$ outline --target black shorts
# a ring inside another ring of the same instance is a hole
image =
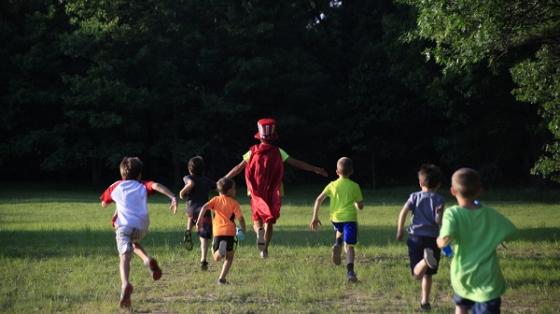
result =
[[[198,232],[199,237],[206,239],[211,239],[213,230],[212,227],[212,215],[210,211],[211,210],[207,210],[205,216],[203,217],[199,217],[199,211],[195,216],[191,217],[193,218],[193,224],[197,225],[196,224],[199,219],[203,227],[202,231],[198,231],[197,234]]]
[[[227,252],[233,251],[234,247],[234,241],[235,237],[233,236],[218,236],[213,238],[213,252],[215,252],[218,250],[220,241],[226,241],[227,245]]]
[[[413,273],[415,265],[419,262],[424,258],[424,249],[429,248],[433,250],[434,256],[437,261],[439,266],[441,251],[438,247],[436,242],[436,238],[432,237],[428,237],[420,236],[409,235],[407,241],[411,272]],[[436,269],[429,268],[425,274],[432,275],[437,273],[438,267],[434,268]]]

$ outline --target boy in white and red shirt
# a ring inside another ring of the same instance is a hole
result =
[[[156,261],[149,256],[139,242],[147,233],[149,225],[149,219],[147,203],[147,197],[156,191],[165,195],[171,199],[170,208],[175,215],[177,202],[174,195],[167,187],[152,181],[140,181],[143,165],[142,161],[137,157],[124,157],[120,164],[120,172],[122,180],[117,181],[107,188],[100,197],[102,207],[106,207],[112,202],[116,202],[116,213],[112,220],[116,231],[116,239],[120,260],[119,268],[122,284],[121,288],[120,307],[130,307],[133,288],[129,281],[130,263],[133,253],[139,256],[150,270],[154,280],[159,280],[163,274]]]

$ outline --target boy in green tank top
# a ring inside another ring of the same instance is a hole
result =
[[[496,251],[497,246],[516,231],[515,226],[505,217],[494,209],[483,206],[476,202],[481,192],[481,186],[480,175],[474,169],[463,168],[456,171],[452,177],[451,193],[457,200],[458,205],[452,207],[445,210],[437,243],[440,249],[451,243],[454,253],[450,268],[451,282],[454,293],[453,299],[456,305],[456,313],[467,313],[471,308],[474,313],[500,313],[501,295],[506,291],[506,284],[500,268]]]

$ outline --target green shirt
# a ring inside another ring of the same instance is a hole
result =
[[[281,157],[282,161],[285,162],[289,157],[289,156],[283,149],[279,148],[279,150]],[[251,152],[250,150],[246,152],[242,157],[243,160],[248,162],[251,156]]]
[[[361,190],[358,184],[348,178],[340,177],[338,179],[329,183],[323,191],[330,199],[331,222],[357,222],[357,210],[354,203],[362,201],[363,199]]]
[[[493,208],[483,207],[476,209],[468,209],[457,206],[453,206],[445,210],[439,237],[450,237],[452,241],[452,248],[454,252],[450,268],[451,282],[454,292],[461,297],[477,302],[485,302],[499,297],[506,291],[506,285],[499,264],[496,252],[497,246],[517,230],[515,226],[505,217]]]

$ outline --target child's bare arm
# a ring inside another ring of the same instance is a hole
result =
[[[443,248],[450,244],[450,243],[452,239],[448,236],[444,236],[446,237],[438,237],[437,240],[437,244],[439,248]]]
[[[189,179],[187,179],[187,181],[185,185],[181,190],[179,193],[179,198],[183,200],[185,195],[189,193],[194,187],[194,181]]]
[[[110,204],[104,201],[101,201],[101,205],[104,209],[105,208]]]
[[[397,233],[396,238],[398,241],[402,240],[403,236],[403,230],[407,215],[409,210],[408,206],[404,205],[399,214],[397,225]]]
[[[241,230],[245,233],[246,229],[246,224],[245,220],[243,216],[242,216],[238,218],[240,226],[241,226]]]
[[[199,217],[205,217],[205,215],[208,209],[209,203],[207,203],[203,205],[199,214]],[[198,219],[196,225],[198,231],[202,231],[204,228],[202,222],[201,224],[202,219]]]
[[[225,178],[229,178],[230,179],[236,176],[243,171],[246,166],[247,162],[244,160],[242,160],[239,164],[233,167],[225,176]]]
[[[318,213],[321,205],[327,197],[326,193],[322,192],[317,198],[315,201],[313,210],[313,214],[311,222],[309,226],[310,230],[317,230],[318,228],[321,224],[320,220],[318,218]]]
[[[364,208],[364,204],[363,200],[361,201],[355,202],[354,205],[358,210],[362,210]]]
[[[443,214],[444,210],[444,205],[446,204],[441,204],[440,206],[436,207],[436,223],[439,225],[443,224],[442,223]]]
[[[312,172],[325,177],[329,176],[325,169],[318,167],[312,165],[300,160],[290,157],[288,157],[285,162],[292,166],[301,170]]]
[[[171,203],[169,208],[172,210],[173,214],[175,214],[177,209],[177,201],[175,196],[168,188],[163,185],[156,182],[155,181],[152,185],[152,189],[160,193],[165,195],[171,199]]]

